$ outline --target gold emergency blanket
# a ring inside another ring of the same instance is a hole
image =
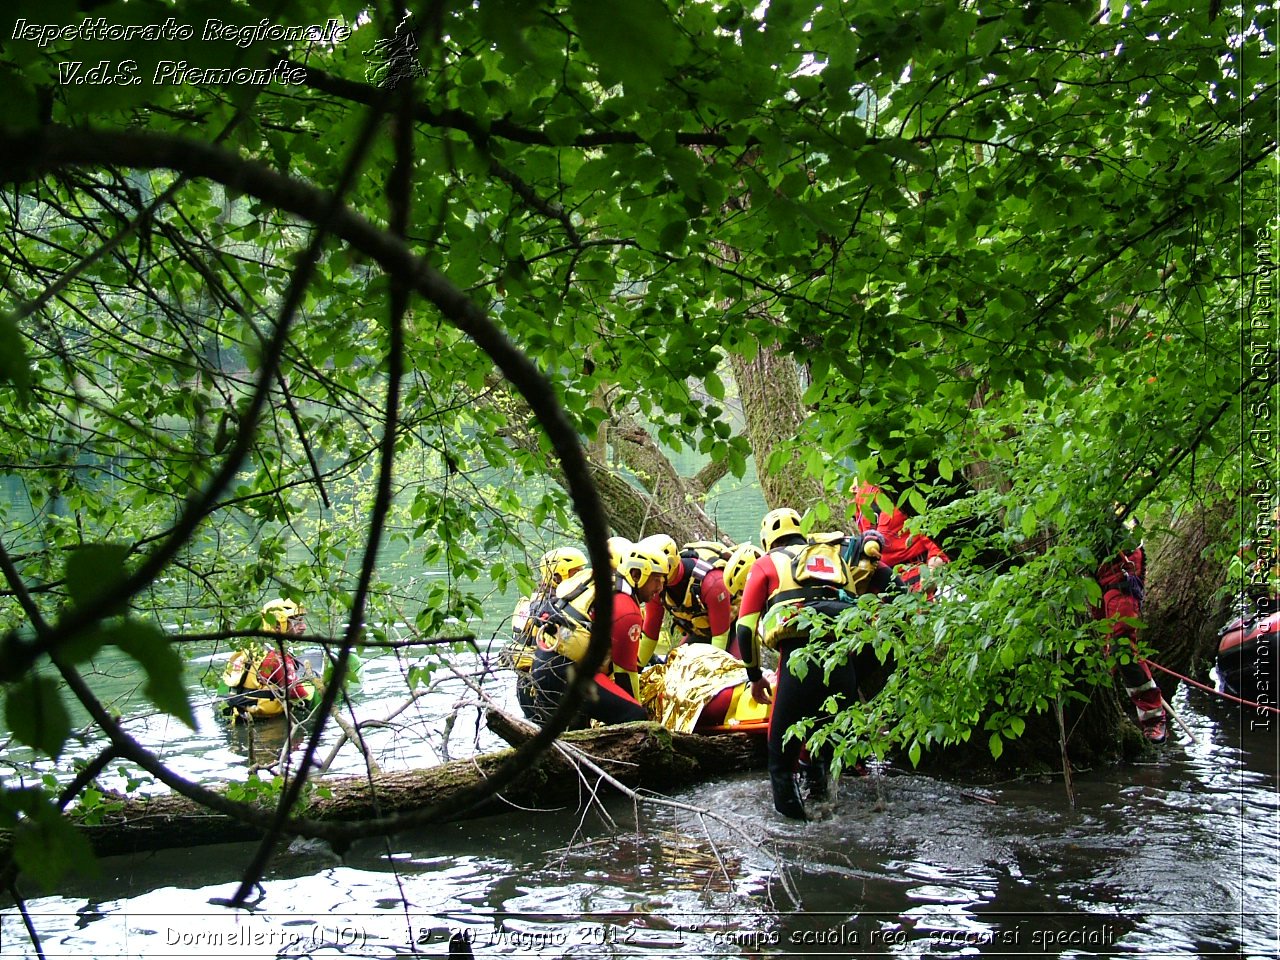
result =
[[[670,653],[665,664],[657,664],[645,669],[641,675],[641,702],[663,726],[677,732],[692,732],[704,707],[718,693],[728,687],[746,683],[743,663],[727,652],[704,643],[680,645]],[[759,709],[762,717],[766,708],[762,704]],[[749,700],[749,692],[742,696]]]

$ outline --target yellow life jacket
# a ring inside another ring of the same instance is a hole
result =
[[[526,645],[535,643],[538,625],[551,617],[554,613],[555,592],[552,588],[545,586],[537,589],[530,598],[522,599],[523,609],[519,603],[513,618],[513,631],[516,639]]]
[[[559,653],[578,664],[584,660],[589,644],[594,611],[595,587],[591,568],[585,568],[560,583],[543,608],[529,618],[535,641],[540,649]],[[615,593],[634,596],[631,586],[620,577],[615,577]]]
[[[512,640],[499,656],[499,665],[520,671],[526,671],[531,668],[533,652],[536,647],[532,629],[531,614],[535,601],[540,597],[536,592],[534,597],[521,596],[512,615]]]
[[[514,639],[520,639],[525,632],[534,598],[522,596],[518,601],[512,615],[512,631]]]
[[[235,651],[225,667],[222,679],[228,688],[236,692],[259,689],[261,685],[258,676],[258,661],[250,651],[242,649]]]
[[[287,710],[285,700],[289,699],[293,709],[298,716],[303,716],[313,705],[318,687],[316,679],[305,661],[299,661],[298,682],[307,689],[304,697],[288,697],[284,687],[264,682],[259,673],[261,658],[252,651],[242,648],[234,653],[223,670],[222,681],[227,690],[227,697],[222,703],[222,711],[234,721],[242,717],[265,719],[284,715]]]
[[[760,625],[762,643],[775,650],[781,640],[804,637],[807,629],[793,622],[800,607],[820,601],[842,601],[841,592],[854,584],[854,575],[841,555],[842,534],[819,534],[810,537],[806,544],[778,548],[770,552],[780,585],[767,598]]]
[[[673,586],[665,587],[660,595],[660,600],[681,629],[690,634],[705,639],[710,639],[710,629],[708,613],[701,591],[703,580],[713,569],[722,569],[725,562],[714,563],[701,558],[687,557],[682,554],[681,562],[685,572],[680,582]]]

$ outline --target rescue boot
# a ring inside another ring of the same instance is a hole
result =
[[[782,815],[792,819],[807,820],[808,818],[798,793],[795,776],[789,773],[785,774],[770,773],[770,778],[775,809]]]
[[[829,798],[830,771],[827,765],[809,760],[802,760],[799,765],[799,781],[806,801],[816,803],[826,802]]]

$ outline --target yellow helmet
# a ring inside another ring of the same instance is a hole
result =
[[[660,533],[651,535],[640,540],[638,545],[644,545],[647,549],[661,553],[665,558],[665,564],[661,569],[668,578],[672,577],[680,563],[680,552],[673,538],[669,535]]]
[[[633,544],[629,539],[619,536],[614,536],[607,540],[611,568],[616,571],[623,556],[632,548]]]
[[[261,610],[262,620],[262,630],[268,632],[287,633],[289,620],[304,614],[303,608],[291,600],[281,598],[277,598],[266,603]]]
[[[790,535],[802,535],[800,514],[792,508],[778,508],[767,513],[762,521],[760,535],[761,543],[765,552],[771,551],[778,540]]]
[[[756,560],[763,555],[761,550],[751,543],[743,543],[734,549],[726,563],[723,573],[724,583],[729,592],[731,601],[736,602],[740,599],[743,593],[748,575]]]
[[[571,547],[554,549],[545,553],[539,561],[539,574],[542,581],[554,585],[558,584],[579,570],[586,566],[587,559],[584,553],[580,550]]]
[[[663,552],[642,541],[623,554],[616,572],[632,587],[638,589],[653,575],[667,576],[667,558]]]

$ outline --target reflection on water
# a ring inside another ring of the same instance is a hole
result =
[[[47,955],[157,957],[185,953],[248,956],[444,957],[450,934],[470,937],[476,957],[859,956],[1276,956],[1280,948],[1280,828],[1275,734],[1242,729],[1233,712],[1195,691],[1178,705],[1199,743],[1170,745],[1157,762],[1078,775],[1073,811],[1059,782],[1024,781],[975,790],[884,767],[868,778],[844,780],[834,817],[803,825],[774,815],[762,773],[690,789],[676,800],[722,814],[727,824],[682,810],[612,800],[608,817],[569,809],[521,812],[358,845],[340,859],[323,844],[299,843],[277,857],[254,912],[235,914],[209,902],[229,895],[252,848],[245,844],[108,859],[99,878],[73,880],[57,895],[29,900]],[[441,674],[433,691],[385,723],[367,728],[371,750],[385,770],[422,765],[497,745],[480,724],[474,696],[463,682]],[[238,736],[204,709],[196,735],[164,716],[135,717],[129,728],[186,776],[210,780],[242,777],[250,761]],[[369,661],[353,717],[382,721],[405,704],[404,663],[390,657]],[[17,913],[6,906],[0,924],[3,957],[34,955]],[[355,750],[341,750],[334,769],[354,775],[362,769]],[[486,680],[499,700],[511,704],[508,674]],[[255,746],[270,751],[265,730]],[[443,717],[455,717],[446,740]]]
[[[1249,729],[1229,707],[1192,690],[1177,705],[1199,742],[1167,747],[1158,762],[1078,775],[1074,811],[1057,782],[1015,782],[981,790],[995,805],[979,802],[973,790],[882,767],[873,778],[846,780],[833,818],[810,824],[787,823],[773,813],[762,773],[701,786],[676,799],[724,815],[732,827],[692,811],[611,801],[608,818],[570,809],[510,814],[357,845],[340,858],[323,844],[298,843],[277,855],[254,910],[234,913],[210,902],[229,896],[252,849],[249,844],[166,851],[103,861],[98,877],[71,879],[55,897],[23,889],[46,956],[443,957],[451,934],[468,937],[477,957],[1024,956],[1274,957],[1280,954],[1280,809],[1277,799],[1277,728]],[[373,757],[385,771],[427,765],[502,745],[483,728],[474,692],[445,669],[434,674],[432,690],[406,707],[408,659],[389,655],[365,661],[363,685],[345,711],[363,727]],[[125,727],[182,776],[210,783],[244,779],[251,764],[269,763],[283,752],[284,724],[231,728],[213,714],[212,695],[194,679],[215,657],[193,663],[196,731],[164,715],[132,712]],[[0,957],[36,956],[20,917],[7,901],[0,910]],[[719,518],[734,538],[750,538],[762,509],[757,501],[735,493]],[[461,657],[458,664],[509,709],[514,706],[509,674],[484,676],[474,658]],[[482,638],[500,635],[511,598],[494,598],[491,622],[472,624]],[[72,745],[57,769],[38,763],[35,771],[63,774],[101,746]],[[364,763],[348,746],[335,754],[332,773],[359,775]],[[104,664],[101,686],[136,686],[132,673],[113,676]],[[129,774],[112,766],[102,785],[122,789]],[[324,760],[342,735],[330,725],[320,753]]]
[[[249,719],[236,722],[223,721],[229,748],[234,753],[246,758],[250,768],[275,767],[288,760],[289,756],[303,746],[311,724],[296,723],[291,725],[282,717],[259,721]]]

